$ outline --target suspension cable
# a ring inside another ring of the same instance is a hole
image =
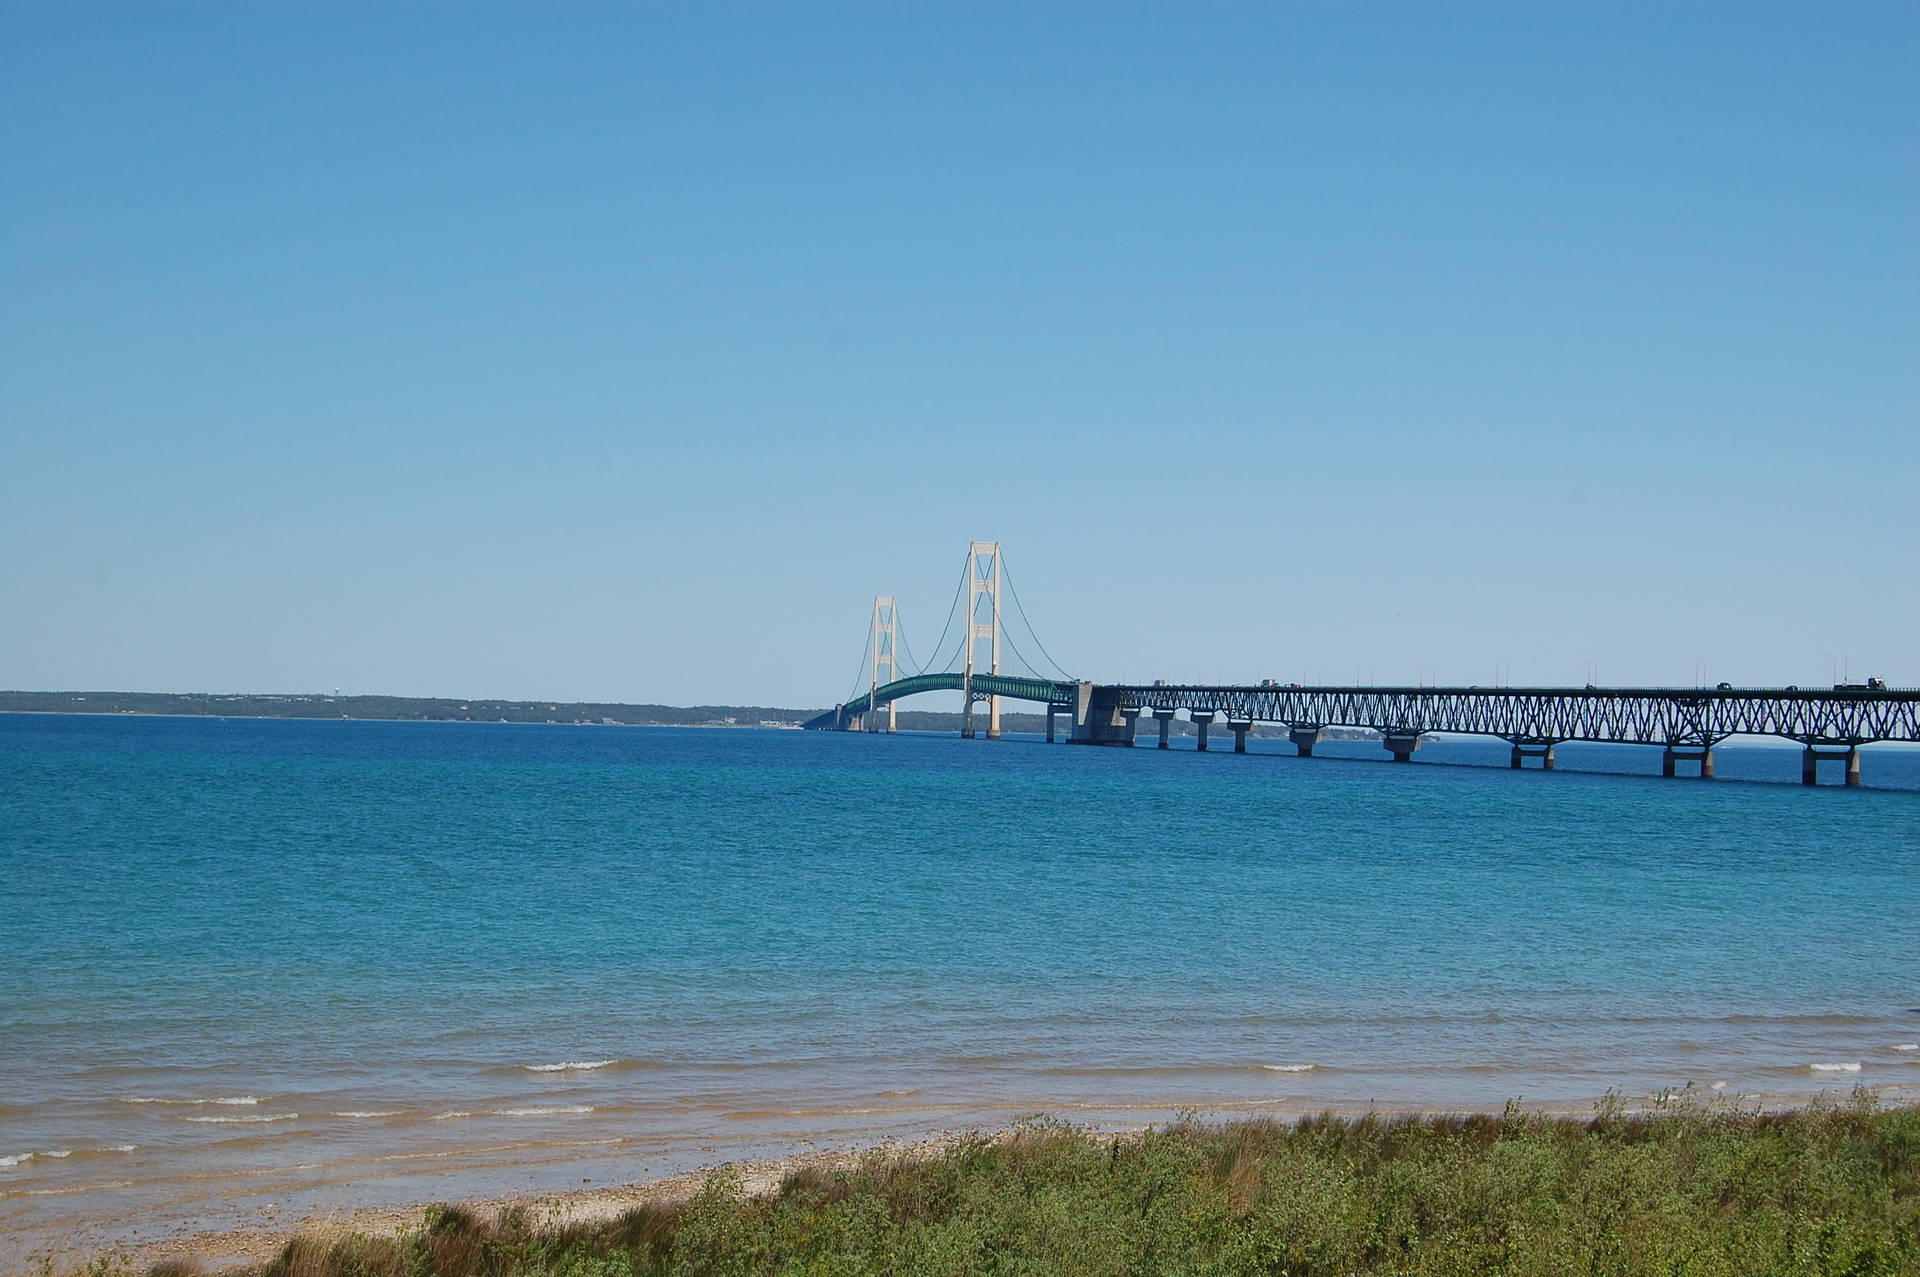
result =
[[[954,600],[950,605],[946,625],[935,645],[935,653],[943,647],[956,615],[961,594],[965,591],[973,565],[971,556],[970,556],[961,576]],[[926,672],[926,667],[921,667],[920,673]]]
[[[873,635],[870,627],[857,670],[854,689],[842,704],[848,704],[861,694],[865,684],[871,680],[871,666],[868,660],[872,649]]]
[[[1073,677],[1051,656],[1038,636],[1025,612],[1003,557],[998,568],[1007,585],[1017,611],[1036,645],[1048,662],[1052,665],[1055,672],[1068,681],[1072,681]]]
[[[1003,628],[1002,633],[1002,638],[1027,671],[1036,678],[1046,677],[1024,655],[1013,642],[1011,635]]]
[[[939,668],[934,672],[955,672],[948,668],[959,664],[965,649],[965,639],[963,638],[953,651],[952,656],[941,662]]]
[[[896,603],[894,617],[895,637],[899,648],[905,651],[909,666],[914,663],[910,646],[907,642],[904,626],[900,618],[900,614]],[[895,666],[895,678],[900,677],[899,666]]]

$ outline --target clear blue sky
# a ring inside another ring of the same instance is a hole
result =
[[[1001,539],[1039,635],[1074,673],[1108,679],[1406,680],[1568,682],[1693,682],[1823,682],[1832,662],[1920,684],[1920,10],[1886,5],[372,5],[8,5],[0,9],[0,688],[298,690],[826,705],[849,689],[875,592],[896,593],[915,646],[931,647],[970,537]]]

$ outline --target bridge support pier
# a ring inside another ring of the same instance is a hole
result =
[[[1216,711],[1207,710],[1201,711],[1189,710],[1190,719],[1197,727],[1198,738],[1197,749],[1201,752],[1206,752],[1209,747],[1209,736],[1210,726],[1216,715]]]
[[[1170,709],[1154,709],[1152,713],[1158,724],[1158,739],[1157,748],[1165,750],[1170,748],[1170,723],[1175,718],[1177,711]]]
[[[1411,761],[1412,754],[1420,747],[1421,735],[1418,731],[1389,731],[1384,734],[1383,745],[1393,756],[1393,761],[1397,763],[1406,763]]]
[[[1242,721],[1229,719],[1227,725],[1234,734],[1234,753],[1243,754],[1247,752],[1246,745],[1247,736],[1252,724],[1251,720]]]
[[[1126,746],[1131,744],[1133,726],[1139,712],[1120,707],[1120,694],[1113,689],[1082,681],[1077,684],[1070,744]]]
[[[1300,757],[1311,757],[1315,746],[1321,740],[1321,729],[1317,726],[1291,726],[1288,739],[1295,745]]]
[[[1843,761],[1845,765],[1844,782],[1846,786],[1859,786],[1860,780],[1859,747],[1854,746],[1838,750],[1822,751],[1810,745],[1803,751],[1802,766],[1802,784],[1810,786],[1817,785],[1817,764],[1822,761]]]
[[[1525,745],[1517,741],[1513,742],[1510,763],[1511,769],[1522,770],[1524,758],[1537,757],[1541,759],[1543,770],[1553,771],[1556,766],[1555,747],[1551,742],[1538,745]]]
[[[1055,720],[1057,707],[1049,702],[1046,713],[1046,743],[1053,744],[1056,738]]]
[[[1679,748],[1669,745],[1664,748],[1662,771],[1663,777],[1671,778],[1677,775],[1677,763],[1683,761],[1698,761],[1700,768],[1699,776],[1703,779],[1712,779],[1714,775],[1714,762],[1713,751],[1710,746],[1695,748]]]

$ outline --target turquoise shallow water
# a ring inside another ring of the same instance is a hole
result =
[[[1684,1084],[1765,1098],[1865,1085],[1920,1095],[1920,753],[1868,751],[1865,790],[1802,789],[1793,750],[1726,748],[1716,782],[1654,778],[1658,751],[1562,747],[1562,772],[1509,772],[1503,745],[1446,741],[1395,767],[1376,745],[1329,745],[1311,761],[1270,740],[1247,756],[766,731],[0,716],[0,1228],[39,1237],[89,1221],[119,1237],[290,1209],[606,1182],[738,1155],[1004,1121],[1038,1109],[1093,1123],[1158,1121],[1179,1107],[1290,1113],[1329,1107],[1498,1105],[1511,1096],[1582,1106],[1610,1087],[1632,1095]]]

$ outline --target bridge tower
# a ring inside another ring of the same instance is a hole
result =
[[[972,541],[969,546],[967,568],[967,602],[963,680],[963,738],[975,738],[974,705],[978,699],[988,702],[988,739],[999,739],[1002,734],[998,695],[977,695],[972,688],[976,670],[976,642],[984,638],[990,642],[988,674],[1000,674],[1001,620],[1000,586],[1002,574],[999,542]],[[982,599],[987,603],[988,617],[983,622],[980,615]]]
[[[895,681],[898,677],[896,660],[897,622],[896,598],[892,596],[876,596],[874,600],[870,644],[872,654],[870,692],[866,725],[868,731],[880,731],[878,708],[873,701],[873,695],[881,685]],[[888,702],[885,732],[894,733],[897,727],[897,716],[894,703]]]

